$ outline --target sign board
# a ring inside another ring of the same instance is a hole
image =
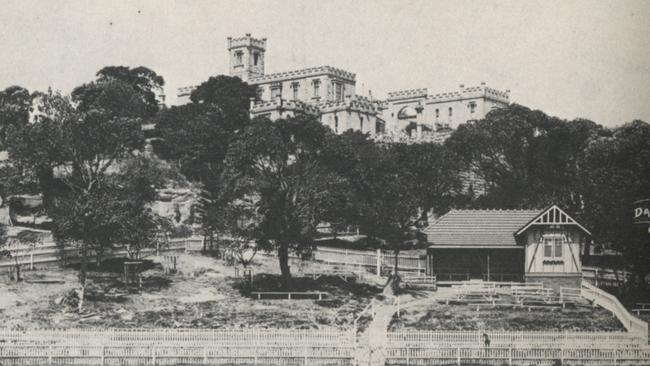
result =
[[[650,199],[642,199],[644,200],[635,201],[633,205],[634,209],[633,224],[650,224]]]

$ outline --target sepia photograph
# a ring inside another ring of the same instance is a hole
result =
[[[0,0],[0,366],[98,365],[423,366],[650,366],[650,0],[63,0]]]

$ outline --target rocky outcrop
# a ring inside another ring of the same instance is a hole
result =
[[[196,216],[194,207],[199,203],[199,190],[192,188],[165,188],[157,190],[157,197],[155,201],[151,203],[151,207],[154,213],[169,219],[175,226],[186,225],[190,225],[196,222]]]

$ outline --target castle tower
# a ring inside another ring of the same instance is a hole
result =
[[[230,75],[239,77],[244,81],[248,81],[253,78],[259,77],[264,75],[264,55],[266,48],[266,38],[258,39],[251,37],[251,33],[247,33],[245,37],[237,38],[228,37],[228,48],[230,60]]]

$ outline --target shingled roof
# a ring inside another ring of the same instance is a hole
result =
[[[433,244],[433,247],[443,246],[466,247],[491,247],[516,246],[515,233],[534,219],[545,210],[457,210],[453,209],[422,231],[427,235],[428,242]]]

